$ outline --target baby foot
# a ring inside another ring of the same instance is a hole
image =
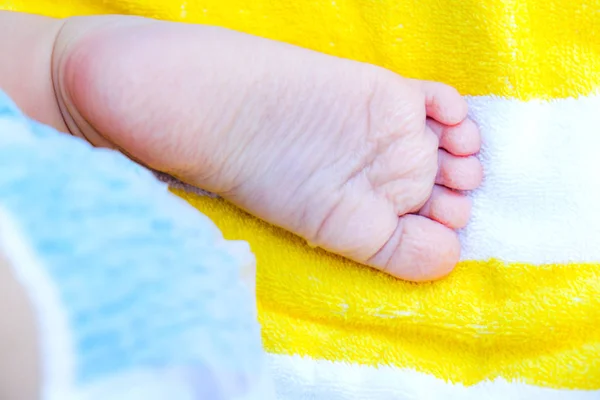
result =
[[[54,81],[61,108],[72,133],[85,137],[96,145],[118,148],[143,164],[220,195],[257,216],[300,235],[312,244],[404,279],[419,281],[438,278],[448,273],[459,260],[460,247],[455,229],[465,226],[470,216],[470,201],[458,191],[476,189],[482,179],[482,167],[474,155],[479,149],[479,133],[473,122],[467,119],[467,104],[454,89],[439,83],[409,80],[378,67],[327,56],[295,47],[218,28],[118,17],[69,20],[57,41],[54,62]]]

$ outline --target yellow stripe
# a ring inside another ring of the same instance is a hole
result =
[[[261,320],[264,326],[264,342],[269,351],[282,354],[297,354],[336,361],[349,361],[375,365],[382,362],[401,367],[408,367],[455,382],[474,384],[486,378],[501,376],[507,379],[517,378],[528,383],[557,388],[600,389],[600,332],[597,328],[600,317],[600,265],[594,264],[533,266],[524,264],[507,265],[497,261],[463,263],[451,277],[438,283],[414,284],[400,281],[319,250],[309,248],[297,237],[257,220],[223,201],[176,192],[214,220],[228,238],[249,240],[259,265],[257,289]]]
[[[434,1],[408,0],[302,0],[293,2],[266,0],[126,0],[0,0],[0,7],[55,16],[100,13],[131,13],[158,18],[220,25],[271,38],[285,41],[332,54],[385,66],[406,76],[447,82],[459,88],[465,95],[499,95],[522,99],[541,98],[559,98],[589,94],[600,86],[600,0],[497,0],[475,1],[456,0]]]

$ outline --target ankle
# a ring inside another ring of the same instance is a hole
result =
[[[93,16],[91,17],[74,17],[66,19],[56,35],[52,54],[51,67],[52,82],[56,99],[65,128],[63,131],[84,139],[94,146],[99,147],[115,148],[114,144],[99,134],[81,113],[81,100],[73,94],[78,91],[77,86],[87,86],[91,83],[102,84],[97,82],[89,82],[90,69],[95,63],[94,51],[89,49],[90,40],[96,37],[104,31],[124,24],[139,23],[147,23],[151,21],[140,17],[108,16]]]

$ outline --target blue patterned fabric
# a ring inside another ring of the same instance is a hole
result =
[[[245,243],[225,241],[209,219],[174,195],[148,171],[116,152],[93,148],[85,142],[27,119],[4,93],[0,93],[0,206],[18,228],[12,235],[19,235],[38,262],[36,266],[21,266],[17,256],[12,257],[15,272],[32,297],[42,331],[40,335],[45,367],[44,397],[50,399],[145,399],[269,399],[269,385],[262,387],[264,375],[259,325],[251,292],[240,279],[240,268],[254,261]],[[43,299],[44,287],[57,296]],[[65,344],[57,347],[52,339],[60,338]],[[50,382],[55,378],[63,383]]]

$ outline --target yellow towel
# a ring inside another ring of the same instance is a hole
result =
[[[0,0],[0,8],[59,16],[105,13],[134,14],[170,20],[215,24],[341,56],[377,64],[409,77],[442,81],[454,85],[469,98],[474,118],[480,123],[484,140],[483,161],[488,175],[482,188],[473,194],[475,205],[472,223],[462,234],[464,261],[448,279],[432,284],[408,284],[307,246],[299,238],[257,220],[222,201],[176,192],[215,221],[227,238],[248,240],[258,259],[258,299],[265,346],[270,354],[280,398],[367,399],[459,399],[600,398],[600,189],[598,153],[600,142],[600,98],[595,95],[600,83],[600,0],[301,0],[295,2],[263,0]]]

